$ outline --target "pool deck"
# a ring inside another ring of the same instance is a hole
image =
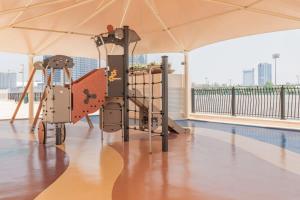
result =
[[[136,131],[130,133],[130,142],[124,143],[120,133],[109,134],[105,132],[103,143],[100,139],[100,132],[98,128],[89,129],[87,123],[81,122],[73,126],[68,125],[66,144],[56,147],[53,142],[43,146],[38,144],[36,135],[29,133],[29,123],[25,120],[18,120],[13,127],[6,121],[0,121],[1,132],[0,137],[0,158],[3,162],[0,166],[0,199],[41,199],[46,200],[59,199],[66,200],[70,199],[137,200],[178,200],[187,199],[222,200],[233,199],[254,200],[299,199],[300,193],[300,155],[282,148],[253,139],[220,131],[197,127],[193,129],[191,134],[170,135],[168,153],[161,153],[161,141],[159,137],[153,138],[153,154],[148,154],[148,142],[146,134]]]
[[[212,122],[225,123],[241,125],[254,126],[270,128],[276,128],[294,130],[300,130],[300,120],[288,120],[272,119],[264,118],[246,117],[222,115],[204,114],[197,113],[193,114],[190,114],[189,119],[192,120],[199,120]]]

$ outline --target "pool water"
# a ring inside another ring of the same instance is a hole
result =
[[[251,126],[239,125],[220,123],[208,122],[204,121],[188,120],[181,120],[176,122],[182,126],[193,127],[197,127],[215,130],[223,131],[228,133],[235,134],[247,137],[278,146],[289,150],[300,154],[300,131],[292,130],[288,130],[272,128],[267,128]]]
[[[267,128],[251,126],[220,123],[211,122],[194,120],[178,120],[177,123],[183,126],[188,127],[203,128],[222,131],[232,134],[236,134],[254,139],[281,147],[296,153],[300,153],[300,131],[293,130],[289,130],[273,128]],[[96,124],[100,122],[98,116],[91,116],[91,120]]]

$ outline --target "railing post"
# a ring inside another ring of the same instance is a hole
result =
[[[284,120],[285,120],[285,90],[284,86],[282,86],[280,92],[280,99],[281,113],[281,119]]]
[[[191,99],[192,113],[195,113],[195,90],[193,87],[191,90]]]
[[[235,88],[236,87],[232,87],[232,91],[231,96],[232,94],[232,97],[231,101],[232,99],[231,104],[231,111],[232,111],[231,115],[234,116],[236,115],[235,105],[236,103]]]

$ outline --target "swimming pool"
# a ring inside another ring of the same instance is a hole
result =
[[[267,143],[275,145],[300,154],[300,131],[293,130],[289,130],[273,128],[267,128],[251,126],[241,125],[229,124],[212,122],[193,120],[177,120],[176,122],[181,125],[187,127],[203,128],[222,131],[232,134],[236,134],[254,139]],[[99,123],[98,116],[91,116],[93,123]]]
[[[263,142],[272,144],[289,150],[300,154],[300,131],[292,130],[288,130],[273,128],[267,128],[251,126],[220,123],[192,120],[181,120],[176,122],[183,126],[193,127],[197,128],[197,127],[215,130],[223,131],[228,133],[235,134],[243,136],[252,138]]]

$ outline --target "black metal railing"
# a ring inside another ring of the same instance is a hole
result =
[[[241,87],[219,88],[192,88],[192,113],[200,113],[223,114],[235,116],[263,117],[266,118],[291,119],[300,119],[300,86],[275,86],[273,87]]]
[[[8,93],[8,100],[13,100],[17,102],[17,100],[18,102],[22,94],[20,93]],[[40,101],[42,94],[42,92],[34,92],[34,101]],[[24,103],[28,103],[28,92],[25,96],[24,101]]]

